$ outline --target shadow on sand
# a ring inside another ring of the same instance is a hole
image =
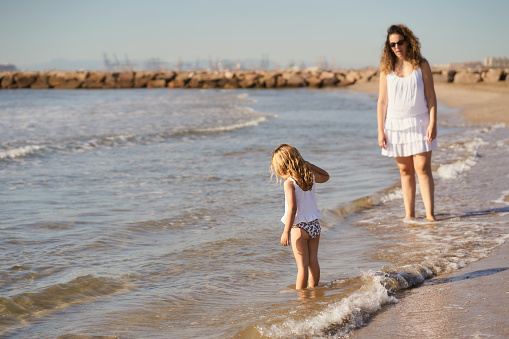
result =
[[[458,276],[447,278],[432,279],[424,283],[426,286],[433,285],[437,285],[447,283],[464,280],[487,276],[501,272],[509,269],[509,267],[504,267],[500,268],[495,268],[483,270],[480,270],[463,274]]]
[[[437,216],[438,221],[443,221],[455,219],[461,219],[474,217],[485,216],[494,214],[499,213],[509,213],[509,207],[500,207],[502,208],[486,209],[488,210],[478,211],[467,212],[465,213],[460,215],[444,214],[438,214]]]

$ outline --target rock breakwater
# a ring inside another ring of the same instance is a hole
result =
[[[379,72],[375,69],[331,70],[308,70],[260,71],[160,71],[43,71],[39,72],[31,71],[8,71],[0,72],[0,89],[19,89],[23,88],[38,89],[103,89],[126,88],[222,88],[226,89],[245,88],[287,88],[310,87],[315,88],[348,86],[360,82],[378,81]],[[509,70],[499,69],[492,69],[484,71],[446,70],[433,71],[435,82],[473,83],[482,81],[489,82],[505,81]]]

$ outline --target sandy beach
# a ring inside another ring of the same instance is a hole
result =
[[[507,322],[509,306],[509,243],[506,242],[494,250],[490,256],[453,273],[438,276],[425,282],[422,286],[408,290],[398,295],[399,303],[386,306],[364,327],[353,332],[350,338],[384,338],[407,337],[446,338],[471,337],[488,337],[505,338],[509,337],[509,326]],[[499,123],[509,124],[509,83],[459,85],[439,82],[435,87],[438,100],[445,102],[450,107],[459,107],[465,119],[476,125]],[[378,83],[361,83],[350,87],[356,90],[372,93],[378,93]],[[509,195],[504,200],[509,202]]]

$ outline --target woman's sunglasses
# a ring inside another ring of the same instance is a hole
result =
[[[399,40],[398,42],[394,42],[390,43],[389,44],[391,48],[394,48],[396,45],[401,46],[405,43],[405,39],[401,39],[403,40]]]

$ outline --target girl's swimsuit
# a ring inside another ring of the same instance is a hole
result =
[[[323,218],[323,216],[318,208],[315,196],[316,183],[313,179],[313,184],[311,189],[307,191],[303,191],[293,178],[289,178],[286,180],[291,180],[294,184],[297,207],[297,211],[295,217],[293,227],[297,227],[303,229],[309,234],[311,239],[319,235],[320,235],[321,229],[318,220],[319,219]],[[288,214],[288,204],[285,197],[285,213],[281,220],[285,224]]]
[[[292,226],[292,228],[300,228],[307,232],[309,235],[310,239],[312,239],[320,235],[321,231],[321,228],[318,219],[316,219],[310,222],[302,222]]]

